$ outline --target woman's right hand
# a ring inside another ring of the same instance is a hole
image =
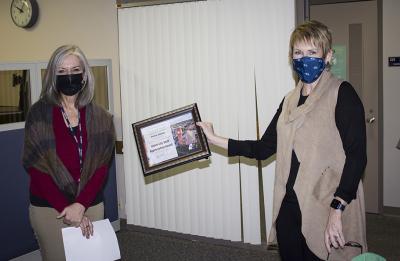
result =
[[[197,122],[196,125],[202,128],[205,135],[210,143],[226,149],[228,148],[228,139],[226,138],[215,135],[213,127],[213,124],[209,122]]]
[[[213,124],[210,122],[196,122],[197,126],[201,127],[209,142],[213,143],[212,141],[215,136],[215,134],[213,128]]]
[[[68,206],[61,212],[59,216],[56,217],[59,218],[57,219],[64,218],[64,223],[70,225],[72,225],[76,227],[80,226],[85,210],[85,207],[81,204],[76,202]]]

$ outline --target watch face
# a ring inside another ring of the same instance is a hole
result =
[[[37,8],[36,2],[35,2],[31,0],[13,0],[11,6],[10,11],[12,19],[15,24],[20,27],[24,27],[25,28],[30,27],[36,22],[38,9]]]

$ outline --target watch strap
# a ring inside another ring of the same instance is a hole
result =
[[[334,209],[338,209],[342,211],[344,211],[344,210],[346,206],[343,204],[337,199],[333,199],[330,205],[330,207]]]

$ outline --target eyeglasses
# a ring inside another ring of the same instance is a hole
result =
[[[360,248],[360,254],[362,254],[363,250],[363,249],[362,245],[357,242],[351,241],[349,241],[344,244],[345,247],[349,247]],[[329,260],[330,253],[328,253],[326,260]],[[332,243],[331,245],[331,249],[333,247]]]

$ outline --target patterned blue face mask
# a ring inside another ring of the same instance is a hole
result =
[[[297,73],[301,81],[308,84],[313,82],[318,79],[321,74],[325,68],[325,64],[324,59],[315,57],[302,56],[304,57],[297,59],[293,59],[293,67],[294,69]]]

